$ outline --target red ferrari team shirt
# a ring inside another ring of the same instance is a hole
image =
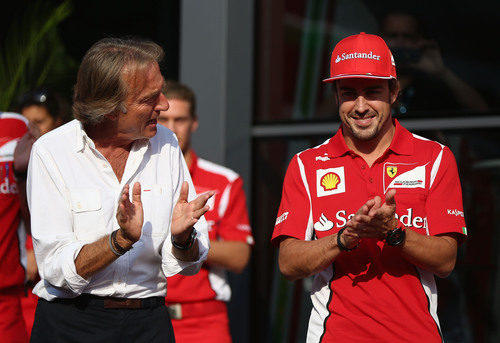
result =
[[[0,291],[14,287],[22,287],[24,283],[24,270],[21,263],[21,257],[25,250],[20,248],[24,242],[25,232],[22,230],[20,216],[20,206],[16,181],[13,172],[13,153],[18,141],[27,131],[27,123],[24,117],[18,114],[12,113],[4,113],[0,112],[0,262]]]
[[[204,214],[208,224],[210,240],[242,241],[252,245],[254,241],[249,223],[242,178],[233,171],[229,169],[197,157],[192,151],[192,162],[190,168],[190,172],[197,194],[203,193],[212,190],[216,193],[208,202],[211,209]],[[188,276],[177,275],[167,278],[167,302],[174,303],[194,302],[213,299],[226,301],[230,299],[231,291],[227,282],[224,269],[211,266],[205,264],[196,275]]]
[[[436,235],[455,232],[461,240],[466,236],[461,189],[455,159],[448,148],[438,143],[412,134],[395,121],[395,134],[389,148],[370,168],[361,157],[347,147],[340,128],[336,135],[321,145],[295,155],[290,164],[285,177],[281,202],[272,239],[274,244],[278,244],[280,238],[288,236],[303,240],[311,240],[334,234],[339,231],[364,203],[377,195],[381,197],[390,189],[396,189],[397,218],[408,228],[422,235]],[[402,258],[397,247],[388,246],[382,241],[374,239],[362,239],[358,248],[350,252],[342,252],[329,267],[315,275],[311,294],[313,309],[310,317],[307,342],[442,342],[437,314],[437,292],[433,274],[418,268]]]

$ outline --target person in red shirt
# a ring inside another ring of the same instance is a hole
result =
[[[22,314],[21,301],[24,293],[25,271],[22,260],[26,259],[25,250],[21,248],[24,243],[26,235],[21,220],[20,203],[18,195],[19,191],[13,169],[14,151],[18,141],[27,131],[27,121],[20,114],[0,112],[0,262],[0,335],[2,342],[13,343],[29,341]]]
[[[207,261],[198,274],[189,277],[177,275],[167,279],[168,289],[166,301],[170,311],[176,340],[180,342],[231,342],[226,304],[232,293],[224,275],[226,270],[236,273],[242,272],[249,260],[253,239],[248,217],[242,178],[234,171],[198,157],[191,147],[191,136],[198,127],[195,95],[187,86],[171,81],[167,81],[163,91],[169,102],[169,110],[160,112],[158,123],[167,127],[175,133],[187,164],[197,193],[203,193],[212,189],[216,193],[209,201],[210,209],[205,215],[209,228],[210,248]]]
[[[14,153],[13,171],[16,176],[21,207],[20,209],[22,219],[28,234],[26,238],[26,286],[25,295],[21,300],[23,315],[28,335],[30,335],[33,324],[38,297],[32,293],[33,286],[39,281],[38,270],[33,249],[30,224],[30,216],[26,196],[26,179],[29,159],[33,143],[42,135],[54,129],[68,121],[70,112],[66,101],[58,94],[45,88],[39,88],[27,92],[19,97],[15,111],[23,115],[29,122],[29,131],[19,140]]]
[[[378,36],[363,33],[342,39],[334,48],[331,59],[331,77],[323,81],[333,83],[341,124],[337,133],[323,144],[296,154],[290,163],[285,177],[281,202],[271,242],[279,247],[279,268],[290,281],[315,275],[311,294],[313,306],[308,327],[307,342],[442,342],[437,313],[437,294],[434,276],[445,277],[454,269],[458,245],[466,236],[461,190],[455,159],[448,147],[410,133],[391,117],[391,107],[396,100],[399,90],[394,60],[385,42]]]

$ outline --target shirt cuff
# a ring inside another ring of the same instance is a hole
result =
[[[188,275],[194,275],[199,271],[203,263],[207,258],[209,247],[209,243],[208,236],[204,233],[198,232],[197,235],[199,251],[199,259],[195,261],[183,261],[179,260],[173,255],[172,250],[171,235],[169,234],[165,240],[162,249],[162,268],[166,277],[170,277],[177,274]]]
[[[86,286],[90,283],[90,280],[86,280],[77,273],[76,268],[75,261],[80,251],[85,244],[81,242],[75,242],[65,247],[61,255],[61,261],[63,261],[61,266],[64,278],[66,280],[67,286],[71,291],[77,295],[81,294]]]

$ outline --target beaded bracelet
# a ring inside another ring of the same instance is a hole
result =
[[[116,237],[118,230],[116,230],[112,232],[109,237],[109,244],[112,251],[116,256],[120,256],[124,255],[127,251],[131,249],[132,248],[126,249],[122,247],[121,247],[117,241]]]

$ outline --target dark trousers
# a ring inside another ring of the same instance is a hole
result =
[[[36,310],[34,324],[31,335],[31,342],[37,343],[48,342],[54,343],[79,342],[85,343],[94,342],[112,343],[139,342],[162,342],[175,343],[173,330],[167,308],[158,298],[149,298],[154,301],[147,301],[142,308],[105,308],[102,298],[86,296],[73,299],[59,299],[49,302],[40,298]]]

